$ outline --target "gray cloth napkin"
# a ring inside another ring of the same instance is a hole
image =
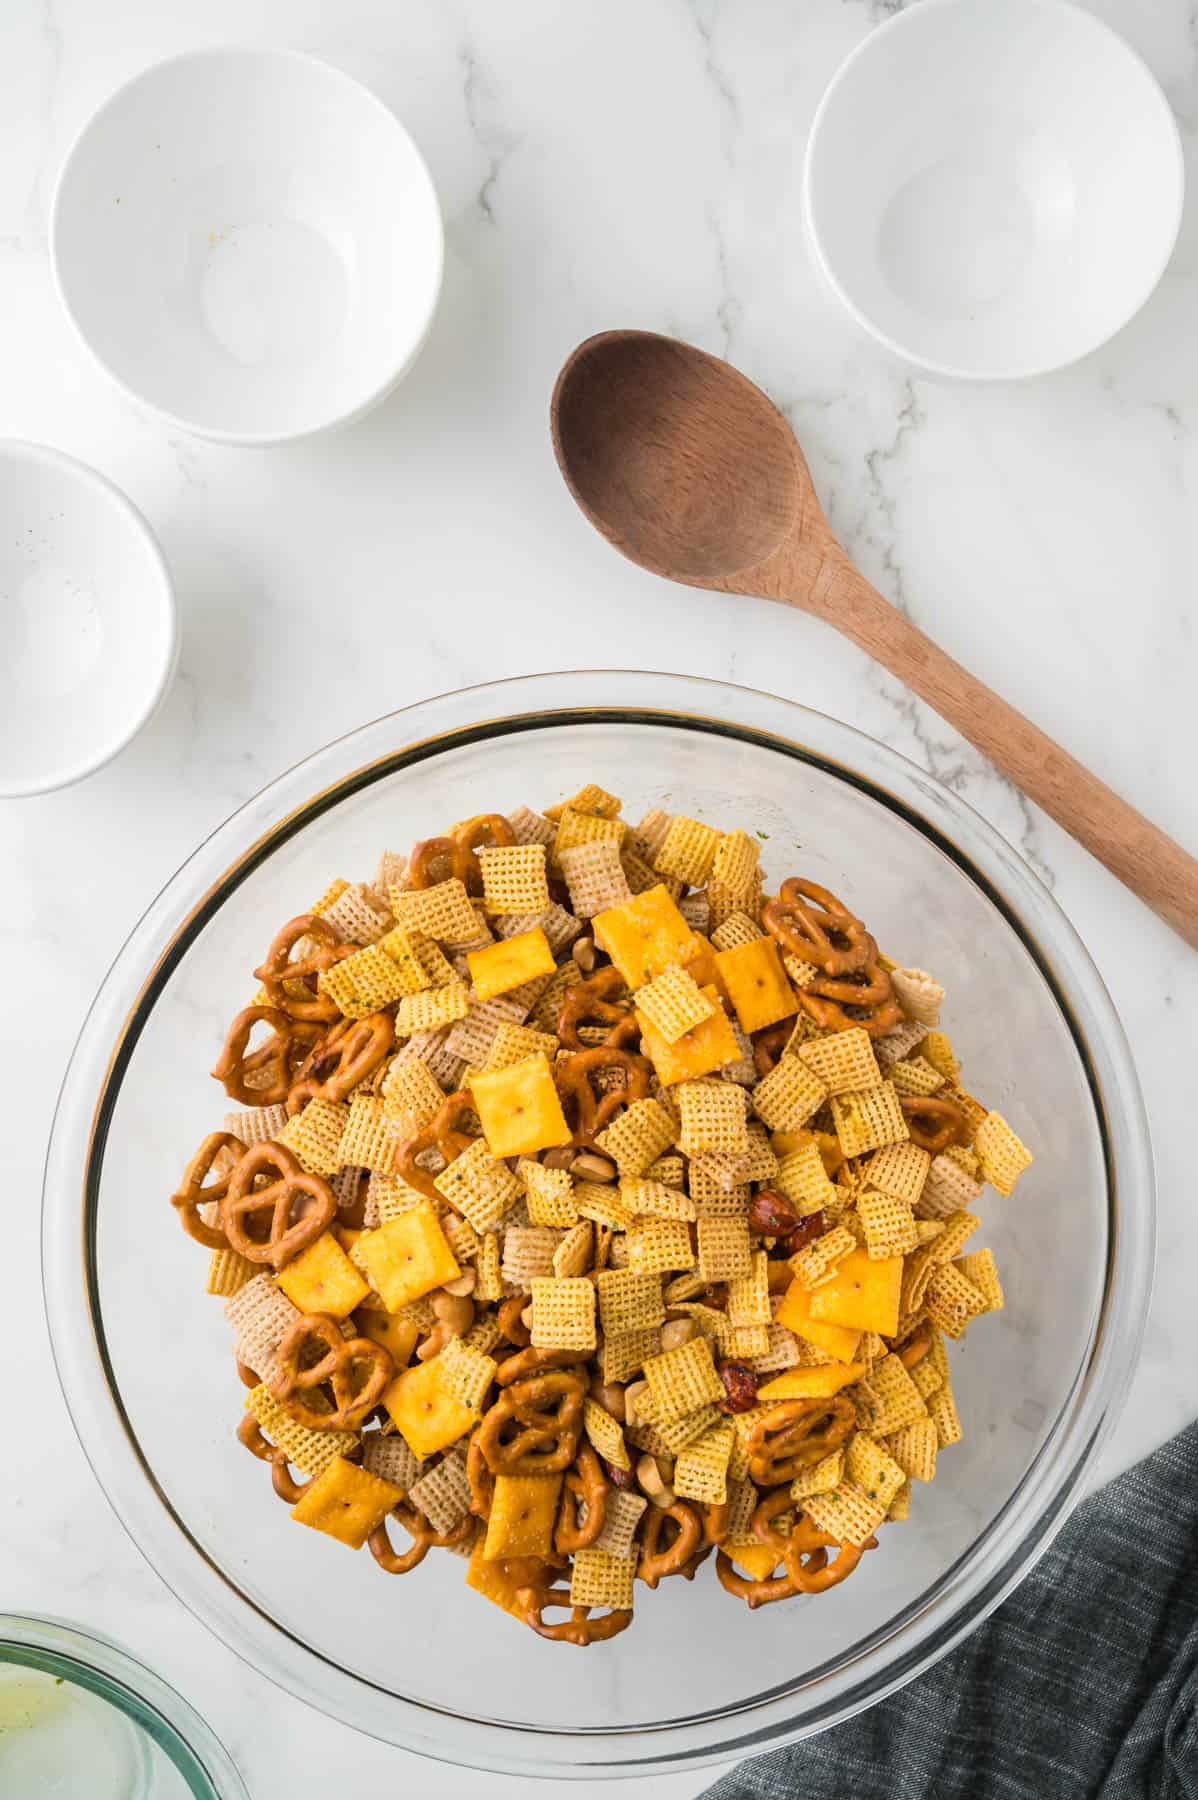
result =
[[[742,1765],[708,1790],[704,1800],[1016,1800],[1198,1800],[1198,1430],[1196,1423],[1082,1505],[1033,1572],[982,1627],[927,1674],[857,1718],[797,1745]]]

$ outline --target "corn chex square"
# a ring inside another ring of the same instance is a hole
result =
[[[487,912],[501,914],[540,913],[548,909],[551,902],[547,877],[545,844],[533,843],[480,848],[476,853],[483,880],[483,903]]]
[[[926,1096],[934,1094],[945,1086],[944,1077],[919,1056],[910,1060],[901,1059],[892,1063],[887,1070],[887,1076],[901,1095],[914,1096]]]
[[[913,1208],[921,1198],[932,1160],[927,1150],[910,1141],[884,1147],[873,1153],[865,1164],[862,1173],[869,1187],[903,1201]]]
[[[898,1255],[905,1255],[918,1246],[919,1238],[917,1224],[910,1205],[906,1202],[879,1191],[865,1190],[858,1195],[857,1212],[864,1229],[867,1252],[872,1260],[881,1260]]]
[[[524,1187],[530,1222],[535,1225],[555,1227],[569,1227],[577,1222],[578,1215],[573,1196],[574,1184],[568,1170],[548,1168],[532,1159],[523,1159],[518,1166],[517,1175]]]
[[[864,1545],[886,1518],[887,1507],[870,1499],[847,1478],[839,1486],[825,1493],[808,1496],[803,1503],[805,1511],[819,1529],[836,1537],[839,1541],[856,1546]]]
[[[626,1610],[632,1608],[635,1563],[626,1556],[616,1555],[591,1547],[575,1552],[571,1571],[570,1602],[572,1606]]]
[[[216,1249],[211,1252],[206,1283],[206,1292],[217,1297],[233,1297],[259,1273],[259,1267],[231,1249]]]
[[[715,1005],[700,989],[693,976],[676,964],[671,964],[659,975],[637,991],[635,998],[637,1007],[666,1044],[673,1044],[695,1026],[714,1015]]]
[[[261,1384],[246,1393],[245,1406],[254,1416],[262,1430],[275,1447],[285,1451],[289,1462],[306,1474],[316,1476],[340,1457],[349,1453],[358,1442],[358,1433],[339,1429],[314,1431],[298,1423],[265,1385]]]
[[[567,1229],[554,1254],[553,1263],[553,1274],[559,1277],[581,1276],[590,1268],[593,1256],[594,1236],[594,1225],[588,1220],[581,1220]]]
[[[934,1478],[940,1442],[935,1422],[931,1416],[914,1421],[886,1438],[886,1449],[908,1479],[930,1482]]]
[[[396,1013],[396,1031],[398,1036],[410,1038],[418,1032],[430,1031],[465,1018],[470,1008],[469,989],[464,981],[457,979],[442,986],[403,996]]]
[[[749,1275],[731,1280],[728,1285],[727,1318],[735,1326],[768,1325],[771,1319],[771,1309],[769,1283],[768,1256],[764,1250],[752,1252]]]
[[[819,1211],[831,1212],[838,1203],[837,1191],[827,1174],[817,1141],[812,1137],[780,1158],[773,1185],[780,1193],[794,1204],[802,1218]]]
[[[670,1112],[656,1099],[646,1098],[635,1101],[607,1126],[596,1140],[602,1150],[614,1159],[621,1177],[643,1175],[650,1167],[675,1141],[676,1125]]]
[[[928,1408],[898,1355],[890,1354],[870,1371],[868,1378],[857,1384],[853,1392],[860,1427],[878,1437],[885,1437],[926,1414]]]
[[[819,1077],[803,1063],[797,1055],[787,1051],[769,1073],[752,1089],[751,1102],[754,1110],[769,1130],[792,1132],[802,1129],[827,1099],[827,1091]]]
[[[984,1248],[957,1258],[955,1265],[983,1297],[985,1312],[1004,1310],[1005,1299],[993,1253],[990,1249]]]
[[[954,1262],[936,1268],[928,1284],[924,1302],[928,1316],[936,1326],[948,1336],[955,1339],[962,1336],[971,1319],[986,1311],[985,1297]]]
[[[490,1231],[506,1216],[521,1194],[519,1184],[506,1165],[491,1156],[484,1141],[478,1138],[434,1179],[434,1185],[457,1210],[463,1214],[480,1234]]]
[[[717,952],[752,943],[763,936],[760,925],[742,911],[731,911],[711,933],[711,941]]]
[[[344,1165],[374,1171],[384,1175],[394,1175],[397,1169],[399,1150],[402,1140],[393,1120],[388,1117],[383,1102],[374,1096],[353,1094],[338,1151]]]
[[[583,1414],[583,1426],[587,1437],[597,1453],[603,1460],[625,1471],[631,1470],[631,1459],[625,1444],[623,1431],[618,1421],[597,1401],[589,1397],[584,1401]]]
[[[982,1175],[1001,1195],[1010,1196],[1021,1173],[1032,1163],[1032,1155],[1000,1113],[990,1111],[978,1126],[974,1146],[980,1162]]]
[[[532,1280],[532,1313],[531,1342],[534,1347],[594,1352],[596,1347],[596,1293],[593,1283],[584,1277],[546,1277]]]
[[[378,1090],[385,1114],[396,1119],[405,1135],[415,1134],[431,1121],[444,1102],[446,1095],[427,1064],[415,1056],[400,1056],[393,1060]]]
[[[747,1214],[750,1197],[749,1183],[730,1173],[729,1159],[717,1153],[706,1153],[690,1159],[688,1173],[688,1189],[699,1217],[743,1217]]]
[[[845,1474],[868,1498],[888,1508],[906,1477],[906,1473],[883,1446],[868,1433],[859,1431],[850,1438],[845,1451]]]
[[[645,1327],[631,1331],[615,1333],[605,1333],[602,1356],[602,1370],[604,1383],[622,1383],[641,1370],[646,1358],[659,1352],[660,1335],[658,1327]]]
[[[678,1347],[647,1359],[644,1366],[654,1422],[677,1420],[701,1406],[723,1399],[724,1387],[716,1371],[709,1344],[703,1337],[696,1337]]]
[[[689,1221],[697,1216],[695,1201],[679,1187],[641,1177],[623,1179],[620,1183],[620,1198],[633,1214]]]
[[[504,1297],[504,1287],[501,1272],[501,1257],[499,1237],[495,1231],[489,1231],[481,1235],[476,1260],[476,1294],[479,1300],[493,1303]]]
[[[672,1482],[675,1491],[679,1496],[708,1504],[723,1505],[727,1497],[727,1472],[735,1434],[733,1425],[729,1422],[714,1426],[691,1444],[682,1449],[677,1456]]]
[[[749,1150],[744,1092],[735,1085],[717,1081],[691,1080],[679,1084],[674,1091],[680,1113],[679,1147],[688,1157],[716,1151],[744,1157]]]
[[[843,1225],[837,1225],[809,1244],[789,1259],[790,1265],[802,1287],[809,1289],[816,1287],[844,1258],[857,1248],[857,1240],[852,1231]]]
[[[698,1249],[698,1270],[706,1283],[730,1281],[750,1276],[752,1269],[752,1250],[747,1218],[700,1217],[696,1228]]]
[[[345,1018],[358,1019],[382,1009],[401,997],[405,991],[399,967],[381,946],[373,945],[362,948],[319,973],[318,984],[320,991],[331,998]]]
[[[559,1046],[557,1037],[553,1034],[539,1031],[531,1027],[504,1019],[492,1040],[492,1046],[485,1065],[488,1073],[511,1067],[536,1055],[544,1055],[551,1064]]]
[[[792,1480],[790,1497],[797,1502],[803,1501],[810,1495],[826,1493],[839,1486],[844,1476],[845,1454],[843,1449],[839,1448],[830,1452],[811,1467],[800,1471]]]
[[[644,1272],[630,1268],[603,1271],[596,1278],[600,1318],[605,1335],[658,1327],[664,1322],[665,1314],[660,1273]]]
[[[689,1224],[682,1219],[645,1216],[638,1219],[628,1233],[629,1270],[650,1275],[692,1269],[696,1261]]]
[[[400,891],[393,887],[390,892],[392,910],[398,922],[442,943],[457,945],[476,939],[479,933],[479,920],[462,881],[455,877],[430,887]]]
[[[910,1134],[897,1092],[889,1082],[883,1082],[875,1087],[831,1096],[830,1103],[835,1131],[845,1157],[855,1157],[890,1144],[907,1140]]]
[[[344,1128],[349,1116],[349,1107],[313,1097],[298,1114],[290,1118],[275,1140],[292,1151],[306,1172],[323,1177],[337,1173],[343,1165],[340,1146]]]
[[[882,1078],[870,1037],[863,1028],[855,1027],[825,1037],[806,1040],[797,1047],[796,1054],[823,1083],[829,1095],[870,1088],[879,1084]]]
[[[683,815],[675,815],[671,819],[652,861],[657,873],[674,876],[688,886],[702,887],[709,878],[722,835],[717,829]]]

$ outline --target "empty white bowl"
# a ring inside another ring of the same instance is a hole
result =
[[[94,469],[49,447],[0,439],[0,721],[0,797],[35,794],[76,781],[112,758],[151,717],[173,677],[177,654],[176,611],[169,574],[157,541],[140,513],[120,491]]]
[[[224,442],[267,445],[303,436],[355,418],[389,392],[416,356],[432,321],[442,276],[443,233],[436,195],[425,162],[401,124],[375,95],[335,67],[295,51],[222,47],[186,53],[150,67],[112,95],[85,126],[63,165],[52,210],[51,249],[60,297],[85,343],[124,389],[185,430]]]
[[[1178,128],[1160,88],[1139,58],[1103,22],[1061,0],[923,0],[875,30],[846,60],[820,102],[808,144],[804,182],[805,215],[816,260],[845,307],[869,333],[907,361],[934,374],[966,379],[1015,379],[1060,367],[1094,350],[1130,319],[1153,291],[1172,253],[1181,217],[1185,180]]]

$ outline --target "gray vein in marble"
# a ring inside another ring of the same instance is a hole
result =
[[[705,73],[718,95],[726,115],[726,126],[733,131],[739,131],[741,124],[740,106],[728,76],[716,59],[714,47],[715,32],[720,18],[720,0],[689,0],[689,7],[703,45]]]
[[[462,90],[467,121],[471,135],[486,159],[486,172],[476,192],[476,204],[487,224],[495,226],[494,192],[504,165],[519,143],[519,138],[501,123],[496,95],[478,51],[471,39],[465,38],[458,48],[458,61],[462,74]]]

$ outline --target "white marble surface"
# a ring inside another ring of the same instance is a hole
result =
[[[683,670],[772,689],[843,717],[935,770],[1014,840],[1050,884],[1088,943],[1123,1015],[1149,1101],[1160,1177],[1160,1265],[1142,1362],[1104,1470],[1130,1462],[1193,1416],[1191,1261],[1198,1248],[1189,1139],[1198,960],[920,705],[829,631],[782,609],[666,587],[619,560],[583,525],[555,475],[546,429],[547,392],[564,353],[589,331],[628,322],[678,333],[731,357],[775,394],[797,427],[834,524],[868,573],[926,629],[1168,828],[1195,846],[1194,486],[1198,470],[1197,183],[1174,264],[1144,313],[1083,367],[1027,387],[976,392],[915,380],[858,337],[815,282],[799,230],[798,177],[805,129],[820,90],[842,56],[892,4],[832,0],[375,0],[3,0],[0,13],[0,432],[50,442],[93,462],[127,490],[158,529],[178,582],[184,639],[178,683],[156,722],[108,769],[71,792],[0,806],[0,929],[10,1044],[4,1093],[4,1314],[10,1449],[0,1493],[0,1605],[59,1613],[123,1638],[191,1696],[238,1755],[256,1800],[323,1798],[333,1769],[421,1796],[515,1795],[515,1781],[432,1768],[311,1715],[236,1662],[172,1599],[120,1531],[77,1449],[49,1367],[37,1282],[36,1191],[58,1078],[89,997],[135,916],[201,836],[263,782],[320,742],[420,695],[496,675],[597,663]],[[343,436],[267,453],[217,449],[168,430],[117,393],[76,344],[56,303],[46,257],[46,213],[56,167],[77,126],[112,86],[161,53],[227,39],[314,49],[373,84],[399,111],[427,155],[443,201],[449,247],[443,306],[421,363],[384,407]],[[1103,0],[1096,9],[1133,41],[1166,85],[1192,155],[1198,129],[1198,27],[1185,0]],[[704,1779],[683,1775],[641,1785],[646,1795],[691,1796]]]

